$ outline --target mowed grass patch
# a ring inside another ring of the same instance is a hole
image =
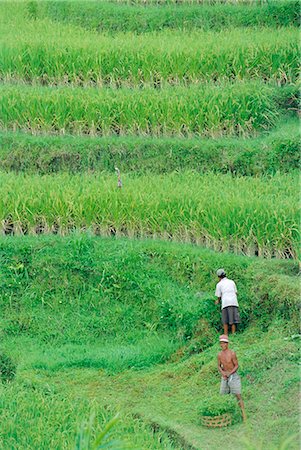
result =
[[[248,135],[257,131],[268,129],[275,124],[280,114],[295,103],[296,87],[278,89],[256,82],[216,86],[209,85],[185,88],[181,87],[163,89],[158,91],[148,88],[142,90],[136,89],[106,90],[71,88],[47,88],[7,85],[0,86],[0,97],[2,105],[0,116],[0,125],[3,130],[26,130],[31,132],[66,133],[100,135],[115,135],[192,136]]]
[[[48,85],[89,85],[118,87],[123,86],[147,86],[158,88],[167,85],[187,85],[210,81],[219,82],[227,80],[234,81],[257,79],[284,84],[296,82],[299,71],[299,57],[298,32],[294,28],[277,30],[270,28],[245,30],[241,29],[219,32],[160,32],[143,35],[136,35],[132,33],[116,33],[112,36],[81,31],[76,28],[72,29],[45,21],[22,22],[18,27],[20,35],[16,40],[15,33],[11,35],[12,24],[4,22],[3,27],[8,29],[3,35],[3,44],[0,51],[0,78],[4,81],[16,80],[20,82]],[[43,33],[43,40],[39,39]]]
[[[286,448],[297,450],[299,431],[297,404],[293,405],[285,400],[287,395],[296,396],[299,388],[298,366],[298,342],[279,331],[279,322],[267,335],[258,328],[251,329],[243,334],[230,339],[230,348],[236,351],[239,362],[239,371],[242,381],[242,390],[247,416],[247,424],[239,423],[228,428],[220,429],[207,429],[201,426],[198,411],[203,402],[218,395],[220,382],[216,359],[220,348],[218,344],[184,361],[154,368],[144,373],[133,374],[126,372],[122,374],[110,385],[106,385],[106,401],[114,403],[114,392],[119,391],[119,404],[134,411],[150,423],[161,425],[161,429],[173,430],[185,439],[186,446],[191,445],[197,449],[218,449],[222,446],[227,449],[233,448],[233,432],[236,436],[237,448],[249,449],[252,444],[261,449],[267,447],[277,450],[287,441]],[[85,379],[87,390],[92,398],[103,395],[102,381],[95,380],[94,374],[86,374]],[[128,387],[124,395],[124,386]]]
[[[29,176],[1,173],[0,217],[5,234],[50,233],[65,234],[77,229],[94,233],[114,236],[153,237],[192,242],[211,247],[221,251],[232,251],[246,254],[285,257],[296,257],[298,253],[299,232],[298,227],[299,217],[298,190],[298,176],[293,174],[261,178],[232,177],[231,175],[201,174],[193,172],[184,172],[179,174],[157,175],[136,177],[132,174],[123,176],[123,188],[118,190],[116,177],[108,174],[80,174],[76,175],[62,174],[40,176],[36,175]]]
[[[116,326],[112,324],[112,332],[108,329],[103,329],[95,314],[90,318],[90,326],[87,327],[87,319],[83,313],[77,312],[76,317],[72,317],[71,313],[67,311],[63,318],[56,320],[52,315],[45,317],[39,309],[35,308],[37,315],[36,322],[40,321],[44,327],[49,319],[66,330],[65,340],[61,328],[56,332],[52,326],[43,332],[33,321],[26,331],[16,327],[17,317],[12,314],[10,320],[2,322],[6,335],[11,336],[11,340],[16,346],[16,351],[11,351],[6,343],[6,351],[9,351],[18,362],[18,370],[22,369],[46,370],[54,373],[61,370],[84,369],[96,369],[112,375],[127,370],[141,370],[166,362],[179,347],[180,343],[176,341],[175,335],[163,331],[159,334],[138,324],[137,333],[129,333],[127,329],[117,331]],[[24,311],[19,320],[19,324],[27,322],[29,317]],[[72,323],[78,334],[72,333]],[[79,317],[82,322],[82,331],[80,331]],[[127,308],[123,308],[123,313],[127,316]],[[116,334],[114,339],[107,337]]]
[[[120,411],[120,420],[111,431],[108,440],[121,440],[119,448],[167,449],[180,448],[191,446],[196,449],[207,448],[217,450],[221,445],[226,449],[233,449],[233,431],[236,436],[236,441],[240,449],[249,449],[252,444],[261,449],[267,447],[277,450],[285,444],[288,450],[296,450],[298,446],[298,412],[297,403],[291,404],[286,398],[298,396],[298,342],[282,331],[282,323],[278,322],[265,334],[258,326],[231,339],[231,346],[237,353],[240,365],[239,370],[242,379],[243,395],[248,420],[246,424],[239,423],[226,429],[207,429],[201,426],[198,412],[204,401],[218,395],[220,379],[216,365],[216,356],[220,349],[217,342],[213,347],[188,358],[171,362],[149,369],[136,372],[131,370],[115,375],[108,376],[104,372],[90,368],[51,371],[20,368],[16,381],[0,389],[1,417],[3,425],[2,442],[4,446],[30,445],[38,441],[41,449],[51,442],[61,448],[72,448],[81,423],[94,412],[95,418],[91,432],[92,441],[105,424],[116,412]],[[36,424],[23,433],[25,424]],[[152,433],[151,427],[157,431]]]
[[[294,171],[300,167],[300,140],[299,123],[297,119],[287,119],[286,123],[280,123],[274,131],[250,139],[236,138],[205,139],[132,137],[94,137],[33,135],[20,132],[0,132],[0,168],[4,171],[24,172],[31,174],[37,173],[42,175],[60,172],[81,173],[86,171],[109,172],[115,172],[116,165],[123,173],[133,172],[138,175],[149,174],[161,174],[190,169],[201,173],[210,171],[220,173],[230,172],[236,175],[251,176],[290,172]]]

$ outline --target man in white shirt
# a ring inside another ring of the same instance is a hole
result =
[[[222,316],[222,321],[224,329],[224,334],[228,335],[229,324],[231,326],[231,330],[234,334],[236,330],[236,324],[240,322],[239,309],[237,298],[237,289],[235,283],[231,280],[226,277],[225,269],[218,269],[217,274],[219,281],[216,286],[216,290],[215,294],[218,298],[215,303],[217,304],[221,302]]]

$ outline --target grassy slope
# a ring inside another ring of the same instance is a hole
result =
[[[173,340],[178,345],[190,338],[196,327],[200,317],[207,321],[208,343],[215,334],[215,327],[219,328],[219,310],[211,300],[215,285],[215,271],[218,266],[226,266],[237,283],[241,296],[241,312],[245,325],[251,320],[266,326],[265,322],[280,319],[289,321],[291,332],[298,332],[298,308],[297,263],[292,261],[265,261],[260,259],[223,255],[191,246],[151,241],[132,242],[127,240],[104,239],[81,236],[75,236],[63,239],[55,237],[1,239],[1,304],[2,312],[1,325],[3,338],[10,340],[24,337],[50,349],[68,344],[66,363],[71,362],[76,352],[72,352],[72,346],[85,345],[88,353],[75,358],[78,364],[89,365],[89,353],[91,357],[90,365],[93,366],[93,344],[101,343],[111,345],[122,344],[134,347],[138,343],[150,357],[148,366],[161,360],[155,355],[163,353],[153,345],[156,339],[165,346],[167,355],[174,350]],[[113,372],[129,365],[135,365],[135,361],[127,361],[126,352],[122,351],[115,357],[124,360],[124,364],[110,367]],[[56,368],[53,354],[50,359],[43,358],[44,367]],[[58,367],[64,364],[64,354],[57,353]],[[94,358],[97,369],[102,365],[101,359]],[[104,367],[110,369],[108,361]]]
[[[243,392],[249,421],[246,426],[239,424],[227,430],[206,430],[200,426],[197,410],[202,403],[202,399],[210,397],[219,390],[219,378],[216,368],[216,356],[219,349],[217,345],[201,354],[180,363],[170,364],[141,373],[126,372],[112,379],[106,377],[100,373],[77,373],[79,380],[74,383],[74,394],[78,396],[78,391],[85,384],[84,395],[90,398],[101,398],[105,403],[119,405],[120,410],[131,411],[153,425],[158,424],[161,428],[175,433],[179,441],[181,437],[185,442],[184,449],[190,445],[198,449],[216,450],[222,447],[228,450],[235,448],[246,448],[248,443],[256,448],[279,448],[281,443],[288,437],[295,436],[293,443],[284,448],[298,448],[298,406],[287,400],[296,396],[298,392],[298,346],[276,328],[266,335],[259,329],[252,329],[243,336],[236,337],[232,346],[238,354],[243,384]],[[66,371],[61,376],[68,378]],[[236,436],[234,444],[232,435]]]
[[[8,388],[2,387],[0,394],[2,431],[0,435],[4,448],[19,446],[32,448],[33,442],[39,442],[39,448],[45,448],[48,439],[60,448],[71,448],[77,425],[95,408],[99,425],[118,410],[122,411],[122,420],[115,433],[132,441],[130,448],[170,448],[167,438],[163,436],[164,447],[158,447],[158,436],[149,437],[146,428],[137,421],[131,421],[129,414],[140,415],[145,421],[173,433],[180,448],[188,448],[188,442],[196,448],[218,449],[223,441],[225,449],[231,449],[234,429],[239,443],[245,438],[265,448],[267,444],[278,446],[285,436],[298,433],[297,406],[287,399],[296,396],[298,375],[296,342],[290,336],[298,330],[298,305],[297,264],[292,262],[269,261],[218,254],[188,246],[147,242],[113,241],[109,239],[84,239],[76,237],[66,239],[44,238],[1,239],[1,348],[18,363],[17,379]],[[218,390],[219,381],[215,366],[218,346],[214,343],[220,329],[218,308],[213,305],[216,267],[225,266],[238,285],[243,321],[251,320],[247,329],[235,337],[233,345],[239,356],[249,422],[247,426],[238,425],[228,430],[207,431],[199,426],[197,411],[203,397],[208,397]],[[39,425],[24,435],[25,420],[29,423],[35,419]],[[172,355],[165,365],[156,365]],[[203,321],[197,326],[200,316]]]
[[[0,133],[0,166],[2,170],[44,174],[62,171],[68,171],[73,173],[88,171],[103,171],[114,172],[116,166],[120,168],[121,172],[133,172],[137,174],[166,173],[187,169],[191,169],[203,172],[210,171],[225,173],[229,171],[237,175],[252,175],[273,174],[277,172],[289,172],[300,167],[300,136],[298,120],[292,118],[269,133],[250,139],[235,139],[231,138],[213,139],[180,139],[133,137],[119,137],[103,138],[64,136],[34,136],[23,133]]]
[[[38,17],[47,15],[53,20],[73,23],[89,29],[104,30],[112,32],[126,29],[140,33],[169,28],[180,29],[191,29],[195,28],[216,29],[239,26],[243,27],[267,25],[272,26],[298,26],[299,5],[297,1],[284,2],[278,0],[261,4],[245,5],[218,4],[213,7],[209,5],[173,5],[161,5],[160,7],[149,5],[148,8],[132,5],[129,9],[128,5],[105,2],[93,2],[89,1],[81,2],[56,2],[50,1],[36,8],[28,7],[28,14],[32,17]]]
[[[232,345],[238,354],[243,385],[243,392],[248,418],[247,425],[239,424],[224,430],[207,430],[200,426],[197,411],[203,400],[218,392],[219,380],[216,368],[217,345],[198,355],[177,363],[170,362],[162,366],[140,371],[127,371],[110,377],[100,370],[80,368],[54,371],[26,369],[20,369],[16,381],[0,390],[2,432],[0,436],[3,448],[35,448],[48,449],[50,444],[57,449],[74,448],[73,443],[77,428],[84,418],[88,418],[91,411],[96,411],[96,430],[102,429],[103,421],[120,411],[121,421],[113,430],[111,437],[120,439],[129,446],[120,447],[140,450],[157,449],[187,449],[218,450],[221,446],[225,449],[254,450],[275,449],[298,450],[298,403],[291,400],[297,398],[299,390],[298,347],[292,339],[281,331],[279,322],[276,328],[267,333],[255,328],[237,337]],[[34,423],[29,431],[24,433],[24,427]],[[147,425],[158,431],[154,435]],[[291,442],[281,447],[288,437]],[[167,436],[172,436],[171,442]]]

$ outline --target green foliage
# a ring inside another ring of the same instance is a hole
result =
[[[12,381],[15,377],[17,368],[15,363],[13,361],[8,355],[1,353],[0,356],[0,377],[3,383],[4,382],[8,382]]]
[[[34,20],[37,19],[38,15],[38,4],[36,0],[31,0],[33,1],[29,1],[26,5],[27,9],[27,13],[29,18]]]
[[[166,433],[161,433],[162,443],[149,432],[149,428],[140,421],[134,419],[124,410],[116,425],[114,417],[118,408],[112,405],[112,409],[104,406],[103,397],[101,399],[95,391],[93,400],[85,391],[87,385],[79,370],[70,370],[52,373],[53,378],[45,373],[40,373],[23,370],[17,381],[0,389],[0,416],[2,425],[1,436],[1,444],[3,448],[57,449],[68,450],[72,449],[83,450],[110,449],[119,450],[127,448],[158,450],[174,450]],[[67,373],[74,384],[81,387],[77,393],[64,377]],[[94,381],[99,380],[102,376],[100,372],[93,372]],[[60,379],[61,387],[57,386],[54,380],[57,375]],[[90,416],[90,411],[95,411],[88,422],[83,419]],[[23,350],[29,356],[28,347]]]
[[[138,35],[130,33],[114,34],[114,38],[105,34],[97,35],[87,32],[82,32],[75,28],[71,38],[67,28],[62,30],[56,24],[37,21],[34,27],[29,24],[20,26],[20,35],[17,39],[14,33],[10,38],[11,26],[7,31],[0,53],[0,80],[22,82],[45,85],[112,87],[150,87],[158,90],[170,86],[198,84],[210,81],[216,83],[260,79],[281,85],[297,82],[299,70],[299,57],[298,35],[297,30],[291,29],[225,30],[221,32],[207,32],[203,31],[193,32],[168,31]],[[43,31],[43,41],[39,37]],[[5,22],[2,27],[8,27]]]
[[[217,416],[228,413],[232,415],[234,421],[236,421],[241,414],[239,408],[238,403],[234,395],[228,394],[230,395],[219,395],[211,396],[203,400],[199,408],[199,416],[207,416],[212,417]]]
[[[184,346],[186,355],[203,351],[214,343],[221,328],[220,306],[214,304],[214,295],[217,267],[224,266],[238,286],[241,319],[240,332],[254,322],[267,331],[276,318],[293,334],[299,331],[299,293],[297,279],[297,264],[292,261],[259,261],[255,259],[217,253],[199,248],[171,243],[139,242],[73,236],[67,238],[45,237],[3,238],[0,243],[1,267],[0,283],[2,316],[1,327],[4,336],[12,341],[21,337],[38,341],[46,351],[37,358],[33,355],[31,364],[37,369],[91,368],[103,369],[113,374],[129,368],[141,369],[166,361],[177,348]],[[264,273],[275,273],[272,290]],[[266,300],[267,292],[271,299]]]
[[[246,429],[237,425],[238,436],[246,436],[259,448],[294,448],[296,438],[283,440],[284,435],[298,431],[297,405],[286,400],[298,396],[299,291],[297,262],[274,258],[296,258],[299,245],[297,177],[275,174],[300,168],[298,122],[291,120],[298,107],[297,79],[299,59],[298,29],[300,3],[296,1],[240,1],[233,5],[220,0],[124,0],[112,2],[52,1],[1,2],[0,11],[1,138],[0,163],[1,169],[46,174],[67,170],[78,175],[34,176],[1,173],[0,219],[6,235],[55,233],[61,235],[84,229],[85,233],[68,236],[4,237],[0,239],[1,340],[0,369],[2,381],[12,381],[18,368],[16,381],[0,385],[0,448],[78,449],[111,448],[121,440],[130,448],[156,450],[194,447],[233,448],[233,431],[211,432],[199,426],[200,415],[233,412],[235,420],[241,416],[235,398],[217,396],[219,377],[216,366],[217,336],[222,327],[219,306],[214,305],[215,271],[222,266],[238,286],[241,319],[240,333],[231,338],[231,346],[238,356],[248,417],[252,417]],[[171,243],[113,239],[123,235],[187,241],[215,248],[217,252]],[[122,170],[123,189],[116,190],[116,178],[101,171],[113,172],[116,165]],[[267,260],[234,256],[224,251],[271,257]],[[124,411],[117,427],[113,427],[115,410]],[[38,136],[42,133],[86,135],[82,136]],[[146,416],[155,433],[136,417]],[[96,418],[82,423],[92,409]],[[110,240],[90,236],[111,234]],[[38,135],[15,134],[16,129]],[[236,175],[256,175],[253,179]],[[264,174],[277,176],[256,178]]]
[[[88,1],[82,2],[78,1],[58,2],[48,1],[45,8],[40,12],[46,13],[51,19],[74,24],[90,29],[101,31],[105,30],[113,33],[117,31],[129,30],[140,33],[168,28],[187,29],[201,28],[206,29],[216,29],[234,27],[247,27],[260,25],[277,26],[298,26],[298,21],[300,6],[299,1],[271,1],[258,3],[247,2],[232,4],[220,2],[202,2],[198,1],[180,2],[175,2],[149,2],[147,7],[136,6],[140,2],[94,2]],[[197,3],[204,3],[201,8]],[[160,8],[156,7],[156,3],[160,4]],[[125,3],[131,3],[131,8]],[[210,3],[214,3],[213,7]]]
[[[217,337],[217,332],[212,326],[210,322],[212,322],[211,320],[209,321],[204,318],[204,316],[201,311],[199,317],[202,317],[197,322],[193,329],[192,336],[184,350],[184,354],[187,355],[197,354],[202,352],[216,343]],[[220,314],[218,320],[218,332],[220,329]],[[215,315],[216,317],[216,311],[214,311]]]
[[[248,135],[255,131],[268,129],[275,124],[281,110],[277,102],[278,95],[285,96],[282,91],[260,83],[242,83],[232,85],[210,85],[168,88],[158,91],[148,88],[142,90],[136,89],[103,90],[85,89],[23,87],[8,85],[0,87],[1,110],[0,121],[2,129],[25,129],[34,133],[39,132],[67,133],[101,135],[131,135],[136,134],[158,136],[182,136],[203,135],[208,136],[237,135]],[[291,90],[285,90],[286,94],[291,96]]]
[[[75,450],[97,450],[109,448],[113,450],[116,450],[121,448],[117,441],[108,440],[108,436],[111,430],[115,425],[118,422],[119,414],[118,414],[109,421],[107,423],[104,428],[102,432],[98,433],[95,439],[91,437],[96,415],[92,414],[88,422],[83,422],[80,430],[77,436],[76,441]]]
[[[116,177],[112,175],[100,174],[69,175],[61,173],[51,176],[1,174],[0,216],[5,234],[31,234],[54,233],[63,235],[74,230],[89,230],[96,234],[102,235],[140,237],[159,237],[171,240],[197,243],[218,250],[270,257],[275,256],[286,258],[297,258],[299,245],[299,206],[296,188],[299,176],[292,174],[258,178],[236,178],[229,175],[207,174],[201,175],[194,172],[172,173],[164,176],[156,175],[136,177],[134,174],[123,177],[124,187],[120,191],[116,187]],[[115,273],[111,288],[122,295],[120,288],[120,273]],[[217,204],[223,204],[222,209],[216,208]],[[85,270],[82,266],[77,271]]]
[[[286,437],[282,438],[279,444],[273,445],[269,445],[270,449],[271,450],[294,450],[298,448],[299,442],[299,434],[291,434]],[[248,450],[265,450],[267,444],[260,442],[257,440],[255,444],[248,439],[246,438],[242,440],[242,444],[243,444],[245,449]]]
[[[211,327],[213,327],[216,331],[220,330],[221,326],[221,314],[220,305],[215,305],[214,298],[215,297],[211,294],[206,297],[201,299],[200,312],[200,316],[209,323]]]
[[[268,328],[269,324],[276,318],[283,318],[288,324],[288,328],[296,331],[299,329],[300,325],[297,319],[297,312],[300,311],[300,298],[299,300],[295,297],[294,293],[296,289],[296,283],[292,283],[290,277],[286,275],[280,275],[276,273],[270,274],[264,270],[263,272],[254,274],[254,281],[256,280],[258,284],[254,294],[254,301],[251,316],[261,324],[264,328]],[[279,298],[279,292],[283,293]]]
[[[230,172],[236,175],[251,175],[274,174],[278,172],[290,172],[300,167],[300,148],[299,124],[297,120],[290,120],[270,134],[246,140],[240,138],[204,139],[151,138],[139,137],[111,137],[107,138],[60,136],[34,136],[23,133],[0,133],[0,168],[6,171],[11,171],[46,174],[67,171],[72,173],[90,171],[102,171],[115,172],[115,166],[119,167],[122,173],[131,172],[138,174],[165,173],[190,169],[200,172],[210,171],[220,173]]]

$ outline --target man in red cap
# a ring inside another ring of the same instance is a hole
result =
[[[220,392],[222,395],[229,394],[234,394],[237,399],[242,412],[242,417],[244,422],[246,421],[246,417],[245,412],[244,405],[241,394],[241,381],[239,375],[237,374],[238,364],[236,353],[228,348],[229,339],[227,335],[221,335],[219,338],[220,344],[222,351],[218,355],[218,369],[222,376],[221,383]]]

